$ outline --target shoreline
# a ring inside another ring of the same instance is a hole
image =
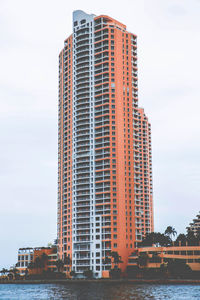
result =
[[[147,284],[156,285],[154,284],[166,285],[181,284],[186,285],[190,284],[195,285],[200,285],[200,279],[148,279],[121,279],[117,280],[107,279],[41,279],[39,280],[16,280],[0,281],[0,284],[62,284],[66,285],[75,284],[85,284],[94,283],[98,284],[101,283],[109,285],[122,284]]]

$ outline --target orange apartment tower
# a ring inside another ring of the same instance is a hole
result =
[[[126,26],[110,17],[90,15],[80,10],[73,12],[73,33],[64,41],[64,47],[59,56],[59,135],[58,158],[58,234],[59,256],[63,260],[66,256],[70,256],[72,263],[64,267],[67,272],[71,269],[81,276],[85,270],[91,269],[97,277],[106,277],[112,265],[105,263],[104,259],[113,251],[118,252],[123,262],[119,267],[125,271],[129,256],[145,234],[153,231],[152,176],[151,145],[151,127],[143,111],[138,106],[137,36],[126,30]]]

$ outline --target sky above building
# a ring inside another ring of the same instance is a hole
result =
[[[45,246],[56,238],[57,204],[57,137],[58,93],[58,55],[63,46],[64,39],[72,33],[72,10],[81,9],[88,13],[108,15],[127,25],[127,29],[138,36],[138,47],[139,105],[143,107],[152,125],[153,181],[155,231],[163,231],[169,225],[174,226],[178,232],[185,232],[185,228],[199,212],[200,176],[200,137],[199,112],[200,108],[199,73],[200,68],[199,55],[200,51],[199,20],[200,0],[176,0],[170,1],[150,0],[126,0],[122,2],[102,0],[68,1],[64,0],[50,1],[1,0],[0,5],[0,170],[1,207],[0,212],[0,268],[15,264],[17,260],[17,251],[19,247],[34,246]]]

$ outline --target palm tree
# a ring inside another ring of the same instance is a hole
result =
[[[152,232],[148,234],[147,234],[143,240],[140,244],[142,246],[152,246],[153,244],[158,245],[160,240],[160,236],[161,234],[156,232]]]
[[[64,265],[67,265],[68,266],[67,270],[67,274],[69,270],[69,266],[70,266],[72,262],[70,256],[68,255],[69,256],[65,256],[64,259]]]
[[[188,244],[188,245],[193,246],[194,246],[198,244],[198,240],[193,231],[191,230],[189,230],[186,236]]]
[[[156,263],[160,263],[161,262],[161,258],[157,252],[154,252],[152,255],[151,262]]]
[[[25,273],[25,277],[26,279],[29,273],[28,270],[28,268],[26,268]]]
[[[62,271],[60,270],[63,269],[64,265],[64,262],[60,259],[58,259],[55,264],[56,264],[56,265],[58,272]]]
[[[143,266],[143,267],[147,266],[148,261],[149,257],[147,253],[146,252],[144,253],[140,253],[138,257],[138,262],[139,266]]]
[[[111,253],[111,257],[113,258],[113,262],[115,266],[115,268],[118,267],[119,263],[123,263],[122,259],[121,261],[121,256],[117,253],[119,252],[113,251]]]
[[[43,262],[42,262],[40,257],[38,256],[37,256],[34,261],[34,270],[35,268],[38,272],[38,269],[41,269],[43,266]]]
[[[179,234],[176,239],[176,244],[179,244],[180,241],[181,245],[186,245],[187,238],[185,234]]]
[[[146,236],[140,244],[140,246],[152,246],[153,244],[157,246],[167,246],[171,245],[172,242],[170,237],[160,233],[161,232],[151,232],[150,234],[146,235]]]
[[[111,262],[111,258],[110,258],[107,256],[106,256],[103,262],[104,265],[112,263]]]
[[[112,251],[110,254],[110,256],[111,258],[106,257],[104,261],[104,263],[111,263],[111,261],[114,265],[114,268],[112,269],[110,269],[109,276],[114,279],[120,278],[121,274],[121,269],[117,266],[121,263],[123,263],[122,259],[121,261],[121,256],[119,255],[117,251]],[[113,262],[112,260],[113,257]]]
[[[177,236],[177,233],[175,229],[176,228],[171,227],[173,226],[168,226],[165,231],[164,233],[172,239],[172,236],[173,238],[176,234]]]
[[[18,276],[19,270],[18,269],[14,267],[15,268],[13,268],[9,270],[9,274],[11,274],[14,280],[15,278],[16,280],[17,274]]]
[[[71,265],[71,259],[69,255],[67,256],[65,256],[64,259],[64,265],[69,265],[67,266]]]
[[[172,241],[170,237],[164,234],[158,233],[157,234],[157,239],[158,245],[162,246],[160,247],[164,246],[165,247],[170,246],[172,245]]]
[[[72,270],[70,273],[71,278],[72,277],[75,277],[76,276],[76,272]]]
[[[45,267],[47,262],[49,258],[47,254],[45,253],[43,253],[40,258],[41,263],[42,267]]]
[[[0,273],[4,275],[9,272],[8,271],[8,270],[4,268],[1,270],[0,269]]]
[[[35,263],[34,262],[30,262],[28,266],[28,269],[32,269],[31,270],[35,268]]]

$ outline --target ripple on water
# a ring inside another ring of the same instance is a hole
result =
[[[20,285],[10,284],[0,285],[0,300],[63,300],[61,299],[70,300],[169,300],[200,300],[200,286],[196,285],[156,285],[144,284],[138,285],[122,283],[124,284],[115,285],[103,283],[78,283],[76,284],[37,284],[33,285],[29,284],[18,284]]]

